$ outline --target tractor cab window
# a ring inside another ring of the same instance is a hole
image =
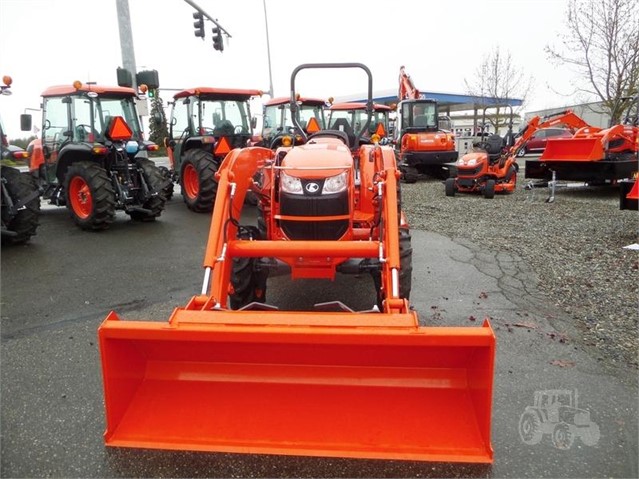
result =
[[[353,134],[354,110],[333,110],[330,115],[328,128],[330,129],[342,131],[346,132],[348,134]]]
[[[173,139],[178,140],[183,136],[185,132],[189,131],[189,113],[188,108],[190,103],[188,99],[177,99],[173,105],[170,130],[170,137]]]
[[[77,142],[92,142],[97,141],[103,136],[98,132],[104,132],[100,125],[96,121],[96,125],[93,124],[91,112],[92,108],[92,102],[89,98],[80,96],[81,97],[74,97],[72,105],[72,119],[71,117],[73,140]]]
[[[50,151],[55,151],[58,145],[62,143],[67,139],[69,134],[68,113],[68,104],[63,102],[63,98],[58,97],[44,99],[44,115],[45,121],[42,136],[44,144],[48,147]]]
[[[143,136],[133,97],[100,97],[97,106],[97,111],[95,114],[95,128],[100,136],[105,134],[110,118],[118,116],[122,117],[132,131],[134,139],[142,140]]]
[[[264,108],[263,124],[262,137],[265,139],[269,139],[277,133],[280,126],[280,120],[282,112],[281,105],[276,106],[274,105],[272,106],[268,106]]]
[[[229,135],[245,133],[250,134],[250,113],[246,102],[239,100],[210,100],[202,99],[200,102],[200,134]]]
[[[324,118],[323,109],[321,106],[305,105],[299,105],[299,123],[302,128],[306,129],[308,122],[311,118],[315,118],[321,130],[325,128],[325,122]]]

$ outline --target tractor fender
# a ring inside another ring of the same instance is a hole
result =
[[[56,170],[56,176],[60,185],[64,184],[64,180],[69,167],[74,163],[81,161],[95,161],[95,157],[92,153],[92,149],[90,145],[83,143],[74,143],[62,147],[59,152]],[[100,166],[102,166],[102,161],[100,161]]]

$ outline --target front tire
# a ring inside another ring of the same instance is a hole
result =
[[[188,208],[195,212],[210,212],[213,208],[218,186],[215,175],[219,166],[211,153],[200,149],[191,149],[185,153],[181,168],[180,177],[180,184],[182,191],[183,198]]]
[[[39,195],[33,198],[25,204],[19,210],[11,212],[10,205],[4,203],[4,194],[1,212],[2,220],[2,227],[10,232],[16,234],[2,235],[2,243],[15,245],[26,243],[36,233],[40,211],[40,200]],[[19,202],[34,194],[39,190],[34,177],[27,173],[22,173],[17,169],[9,167],[2,167],[1,171],[2,177],[2,188],[5,188],[14,206]]]
[[[486,181],[483,191],[483,195],[486,199],[490,199],[494,198],[495,192],[495,181],[494,179],[490,179]]]
[[[453,197],[455,196],[456,190],[455,182],[455,178],[447,178],[445,182],[445,192],[446,196]]]
[[[402,173],[402,179],[405,183],[409,184],[413,184],[417,182],[419,175],[417,168],[413,167],[403,167],[399,169]]]
[[[231,283],[232,289],[229,295],[229,301],[231,309],[236,310],[241,308],[253,302],[265,303],[266,283],[267,278],[265,272],[257,270],[256,266],[257,258],[241,257],[234,257],[231,275]],[[260,234],[257,228],[251,227],[248,232],[237,235],[241,239],[260,239]]]
[[[96,164],[86,161],[82,161],[72,164],[69,168],[65,180],[66,204],[71,216],[76,224],[83,229],[97,231],[107,229],[115,219],[115,193],[111,182],[105,170]]]
[[[160,216],[165,207],[166,199],[165,194],[166,182],[167,180],[160,169],[150,160],[146,159],[137,159],[137,166],[148,187],[151,192],[151,196],[146,199],[142,199],[141,207],[150,211],[150,213],[139,211],[131,211],[129,214],[133,220],[146,222],[153,221]]]

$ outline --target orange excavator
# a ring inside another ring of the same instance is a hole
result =
[[[295,78],[304,68],[363,69],[368,77],[368,120],[357,133],[357,141],[367,129],[372,115],[372,75],[366,66],[358,63],[302,64],[292,72],[290,108],[297,132],[305,136],[302,144],[278,148],[250,147],[234,149],[225,157],[218,172],[218,188],[204,261],[203,290],[182,307],[176,308],[167,323],[155,321],[125,321],[112,311],[98,329],[106,409],[106,446],[244,453],[433,461],[492,463],[491,412],[495,338],[487,320],[482,327],[437,327],[421,325],[410,303],[412,252],[410,231],[399,202],[399,175],[392,146],[352,143],[341,130],[325,130],[306,136],[296,113]],[[295,279],[329,280],[340,274],[372,276],[371,309],[356,312],[339,302],[320,303],[311,311],[287,311],[267,302],[267,281],[270,270],[287,270],[293,283],[288,294],[296,295]],[[245,195],[250,188],[258,190],[265,217],[265,231],[252,224],[241,224]]]
[[[398,97],[400,101],[397,107],[397,130],[396,139],[399,156],[399,167],[402,173],[404,182],[409,183],[416,182],[420,174],[429,174],[435,176],[449,175],[445,165],[457,160],[458,154],[455,148],[455,139],[453,133],[441,128],[437,101],[424,98],[402,66],[400,68]]]
[[[535,116],[519,132],[515,140],[512,134],[512,125],[513,113],[511,108],[509,131],[504,138],[498,135],[491,135],[474,144],[474,151],[463,155],[456,163],[456,177],[448,178],[445,183],[445,192],[447,196],[454,196],[456,192],[480,193],[486,198],[493,198],[495,193],[513,193],[516,187],[519,166],[516,161],[517,155],[537,130],[562,125],[574,130],[588,125],[584,121],[570,110],[555,113],[544,117]]]

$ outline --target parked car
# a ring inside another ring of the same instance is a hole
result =
[[[569,129],[561,128],[548,128],[537,130],[524,146],[524,147],[519,150],[518,156],[523,156],[526,154],[531,152],[540,153],[545,150],[547,139],[550,138],[573,137],[573,133]]]

